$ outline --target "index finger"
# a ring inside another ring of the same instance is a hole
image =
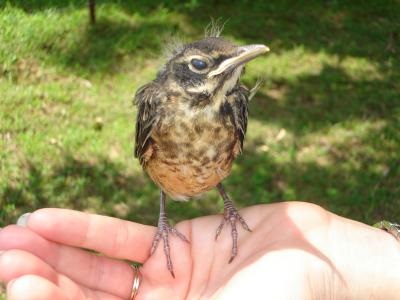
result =
[[[36,211],[29,215],[26,225],[29,228],[49,240],[76,247],[80,247],[97,251],[111,257],[132,260],[138,262],[144,262],[148,257],[155,229],[153,226],[144,225],[111,217],[85,213],[67,209],[45,208]]]

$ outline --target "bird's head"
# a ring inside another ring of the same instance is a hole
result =
[[[257,45],[237,46],[230,42],[220,37],[208,37],[201,40],[181,46],[173,52],[172,56],[167,63],[161,75],[169,84],[173,83],[177,89],[183,90],[193,101],[198,102],[202,99],[211,99],[217,95],[223,96],[230,92],[238,83],[243,70],[244,64],[258,56],[270,50],[266,45]]]

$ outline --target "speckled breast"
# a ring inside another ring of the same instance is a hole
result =
[[[160,185],[165,192],[177,200],[184,200],[190,197],[198,195],[213,188],[220,182],[229,175],[233,161],[236,155],[238,145],[234,127],[230,122],[208,112],[203,112],[189,117],[186,113],[176,113],[171,116],[162,120],[152,133],[153,147],[153,153],[146,166],[146,170],[153,180]]]

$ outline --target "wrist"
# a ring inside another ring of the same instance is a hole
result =
[[[373,266],[376,265],[376,271],[372,278],[365,283],[367,284],[371,284],[371,286],[375,285],[374,288],[375,293],[373,299],[398,299],[400,292],[400,244],[392,235],[382,230],[378,230],[374,228],[370,228],[379,236],[376,243],[378,245],[375,253],[375,256],[370,258]]]
[[[344,292],[343,298],[350,299],[396,299],[400,294],[400,245],[393,236],[382,230],[379,230],[361,223],[345,219],[345,223],[341,217],[338,223],[331,226],[342,226],[341,230],[337,230],[338,233],[344,234],[345,243],[337,243],[342,245],[340,250],[333,245],[332,257],[335,257],[333,261],[337,262],[337,267],[339,276],[338,285],[338,291]]]

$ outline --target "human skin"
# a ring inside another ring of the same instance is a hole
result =
[[[0,280],[7,283],[7,299],[129,299],[133,280],[133,270],[125,260],[140,262],[144,265],[140,269],[143,279],[136,299],[258,299],[397,299],[400,293],[400,245],[390,234],[361,223],[338,216],[312,204],[301,202],[285,202],[276,204],[252,206],[239,211],[253,231],[248,233],[239,227],[239,253],[232,263],[228,264],[231,246],[230,231],[224,229],[216,242],[214,234],[222,216],[208,216],[180,222],[176,226],[191,242],[186,243],[178,238],[170,237],[171,252],[176,278],[174,279],[166,268],[163,247],[158,247],[153,256],[148,255],[156,228],[114,218],[61,209],[41,209],[31,214],[24,226],[11,225],[0,230]],[[98,255],[81,248],[93,250],[103,255]]]

